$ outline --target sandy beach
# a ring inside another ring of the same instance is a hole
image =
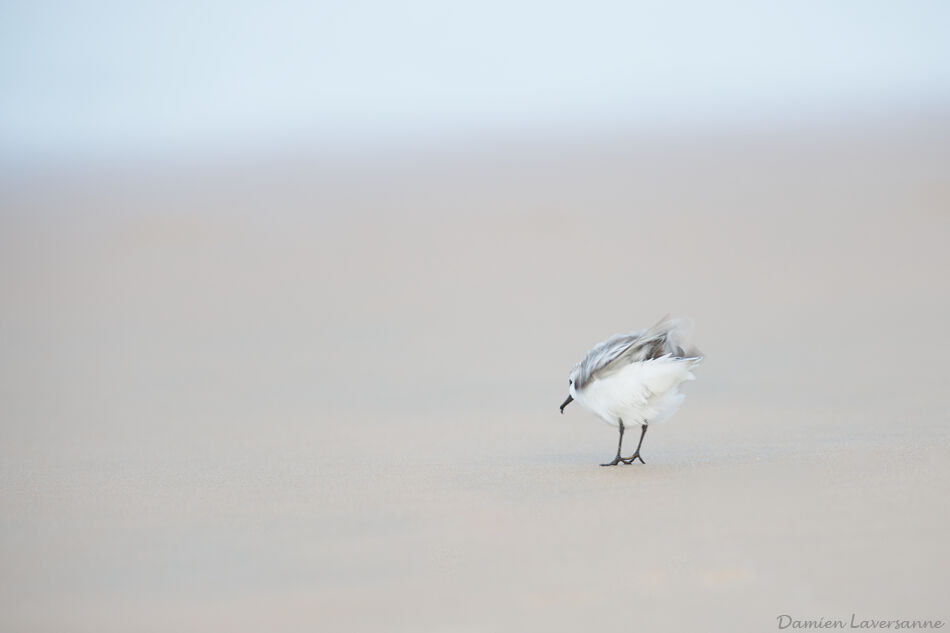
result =
[[[680,140],[621,138],[612,142],[460,150],[445,155],[307,160],[193,172],[120,172],[10,180],[0,194],[0,631],[150,631],[770,631],[783,613],[796,618],[940,619],[950,624],[950,425],[945,385],[949,348],[950,122],[932,117],[858,126]],[[600,469],[615,450],[616,432],[576,406],[558,415],[570,368],[592,344],[613,333],[647,327],[668,312],[695,320],[695,342],[707,356],[679,414],[646,436],[643,465]]]

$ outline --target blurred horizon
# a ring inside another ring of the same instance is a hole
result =
[[[486,2],[459,6],[419,0],[394,6],[370,0],[343,5],[288,3],[278,5],[97,2],[92,8],[61,2],[9,2],[0,7],[0,161],[7,164],[81,163],[293,150],[327,153],[445,146],[480,138],[599,136],[617,130],[632,134],[712,130],[831,120],[892,112],[945,111],[950,100],[950,6],[936,1],[899,5],[881,2],[785,3],[599,3],[580,9],[567,4]]]

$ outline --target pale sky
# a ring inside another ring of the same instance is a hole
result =
[[[315,145],[384,143],[422,137],[444,137],[494,129],[566,129],[615,124],[634,128],[748,116],[757,118],[894,103],[950,103],[950,1],[918,1],[615,2],[372,0],[334,2],[239,2],[0,0],[0,156],[136,154],[305,139]]]

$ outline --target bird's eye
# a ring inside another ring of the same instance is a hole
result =
[[[571,379],[569,379],[569,385],[572,385],[573,384],[573,380]]]

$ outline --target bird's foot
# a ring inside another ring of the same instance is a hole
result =
[[[619,454],[610,462],[601,464],[599,465],[603,467],[611,466],[615,466],[624,461]]]
[[[619,458],[625,464],[632,465],[638,458],[642,464],[645,464],[644,460],[643,460],[638,451],[628,458]]]

